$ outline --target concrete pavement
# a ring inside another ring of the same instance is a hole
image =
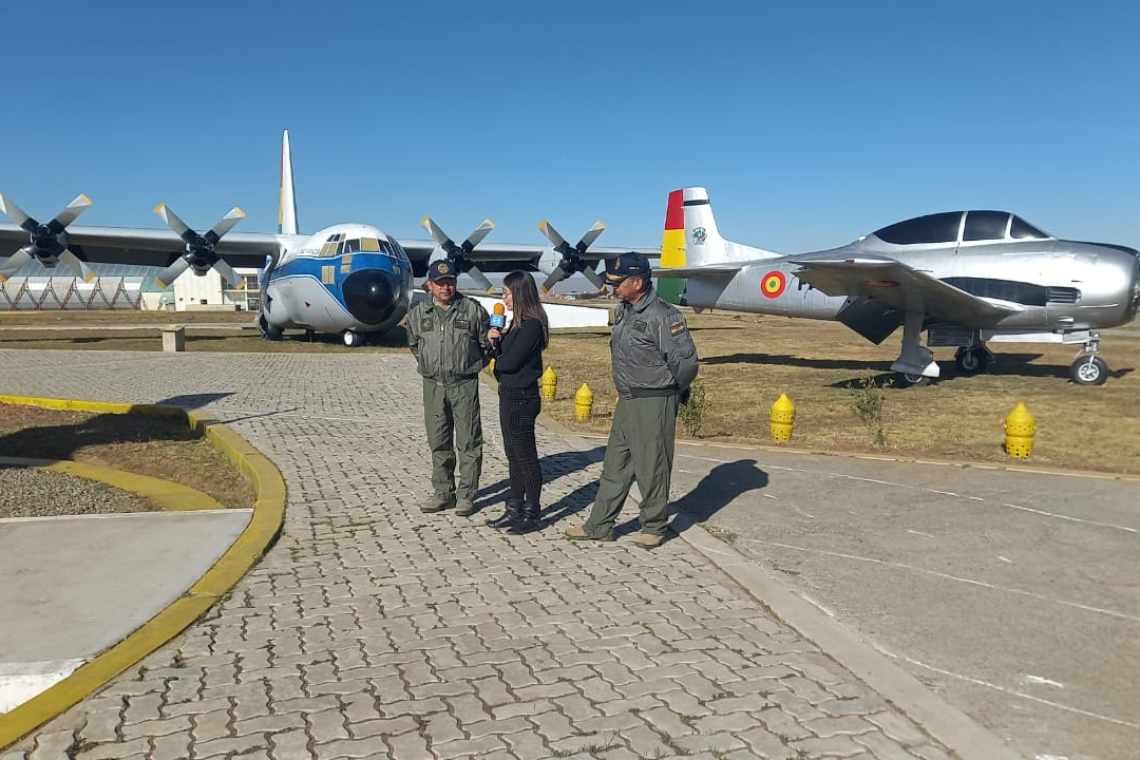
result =
[[[999,468],[796,454],[772,448],[680,445],[675,467],[676,506],[705,521],[704,526],[835,618],[836,623],[856,631],[913,676],[1030,757],[1081,759],[1140,757],[1140,580],[1140,482],[1134,478],[1033,472],[1029,466]]]
[[[651,554],[622,539],[611,545],[583,545],[562,540],[559,530],[592,502],[602,446],[541,431],[547,517],[564,521],[539,533],[511,538],[482,527],[480,520],[417,511],[428,480],[417,379],[409,356],[309,356],[0,351],[6,393],[160,403],[208,409],[277,463],[290,489],[285,528],[275,548],[204,619],[104,689],[5,752],[0,758],[312,758],[591,757],[804,758],[808,757],[949,758],[950,749],[840,663],[783,622],[684,540],[672,540]],[[492,393],[484,393],[487,450],[481,505],[499,504],[507,484]],[[956,748],[966,757],[1007,756],[980,731]]]

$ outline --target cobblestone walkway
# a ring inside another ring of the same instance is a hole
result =
[[[547,518],[559,521],[541,532],[514,538],[483,527],[486,511],[471,518],[421,514],[416,507],[430,483],[417,380],[410,357],[385,355],[323,356],[0,351],[2,393],[175,404],[209,409],[274,460],[290,488],[285,530],[263,561],[204,619],[104,689],[4,753],[0,760],[230,758],[283,760],[357,758],[653,758],[949,758],[925,733],[818,649],[782,624],[679,539],[649,553],[628,541],[584,545],[561,539],[561,530],[592,502],[602,447],[540,431]],[[495,515],[507,485],[494,394],[483,388],[487,449],[481,502]]]

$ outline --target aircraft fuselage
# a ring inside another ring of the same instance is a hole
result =
[[[801,257],[856,258],[869,255],[887,256],[971,294],[996,301],[1017,304],[1021,310],[972,327],[984,329],[1050,331],[1101,329],[1123,324],[1135,318],[1140,299],[1140,258],[1134,250],[1122,247],[1051,239],[973,245],[966,243],[918,251],[902,249],[870,237],[850,245]],[[847,296],[829,296],[796,276],[803,266],[785,256],[748,262],[732,279],[690,278],[686,281],[684,303],[694,307],[750,311],[805,318],[834,319],[850,300]],[[899,283],[867,281],[868,297],[873,299],[876,288],[897,287]]]
[[[400,245],[374,226],[352,224],[332,226],[307,237],[298,236],[296,247],[288,250],[279,261],[270,263],[261,274],[263,297],[262,316],[268,324],[278,329],[301,328],[322,332],[382,332],[397,324],[407,312],[412,284],[412,265]]]

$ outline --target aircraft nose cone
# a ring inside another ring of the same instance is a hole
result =
[[[353,317],[363,324],[380,324],[391,315],[395,307],[397,289],[394,278],[386,272],[376,270],[355,272],[344,280],[342,287],[345,303]]]

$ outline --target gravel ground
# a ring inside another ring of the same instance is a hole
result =
[[[133,493],[91,480],[33,468],[0,465],[0,518],[23,517],[41,517],[88,514],[159,511],[160,507],[152,501]]]

